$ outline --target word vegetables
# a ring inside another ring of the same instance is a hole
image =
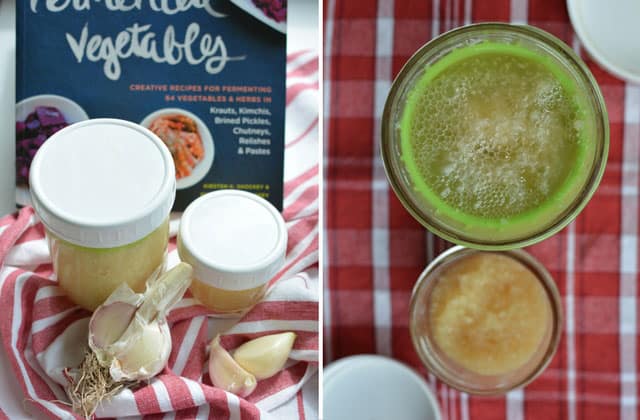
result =
[[[178,40],[174,27],[170,24],[165,30],[164,35],[161,40],[151,30],[151,25],[142,25],[135,23],[114,37],[104,37],[97,34],[89,36],[89,27],[86,23],[78,38],[68,33],[66,39],[78,63],[82,62],[85,58],[92,62],[104,61],[104,73],[110,80],[118,80],[122,72],[120,60],[132,57],[150,59],[157,63],[166,63],[170,65],[175,65],[185,61],[192,65],[204,64],[205,71],[210,74],[217,74],[221,72],[229,61],[245,60],[245,56],[229,56],[223,39],[219,36],[214,37],[206,33],[201,35],[200,25],[192,22],[187,28],[183,37]]]

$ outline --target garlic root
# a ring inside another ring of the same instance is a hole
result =
[[[94,352],[87,350],[84,360],[78,369],[65,369],[65,372],[71,382],[67,392],[71,401],[73,411],[82,415],[87,419],[92,419],[94,413],[101,401],[108,399],[114,396],[122,390],[133,383],[117,382],[113,380],[107,368],[101,366]]]
[[[233,358],[239,365],[252,374],[258,379],[265,379],[274,375],[282,369],[288,358],[296,338],[296,334],[292,332],[287,332],[283,333],[268,335],[251,340],[243,344],[234,351]]]
[[[253,375],[242,368],[220,344],[218,335],[211,341],[209,363],[209,374],[213,384],[218,387],[242,397],[246,397],[254,391],[257,384],[256,379]]]

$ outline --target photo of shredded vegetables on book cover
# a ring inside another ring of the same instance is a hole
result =
[[[157,135],[169,149],[174,160],[177,192],[174,210],[180,211],[202,194],[219,189],[240,189],[260,195],[282,209],[284,133],[287,0],[220,0],[166,1],[148,0],[102,1],[88,0],[58,1],[32,0],[17,2],[16,137],[16,160],[17,204],[29,204],[29,167],[38,149],[60,129],[80,121],[97,118],[120,118],[142,125]]]

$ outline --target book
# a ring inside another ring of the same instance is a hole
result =
[[[131,121],[151,129],[169,146],[176,167],[177,191],[174,210],[181,211],[198,196],[213,190],[231,188],[254,192],[282,210],[286,58],[286,0],[30,0],[17,2],[16,29],[16,159],[17,201],[19,205],[29,204],[28,167],[38,148],[65,125],[92,118],[117,118]]]

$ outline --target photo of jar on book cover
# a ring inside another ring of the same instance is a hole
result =
[[[29,166],[39,147],[58,131],[70,124],[93,118],[119,118],[142,125],[157,135],[167,146],[174,160],[177,192],[174,210],[180,211],[202,194],[219,189],[238,189],[248,191],[267,199],[278,209],[282,209],[285,94],[287,0],[131,1],[33,1],[17,2],[16,159],[17,204],[29,204]]]

